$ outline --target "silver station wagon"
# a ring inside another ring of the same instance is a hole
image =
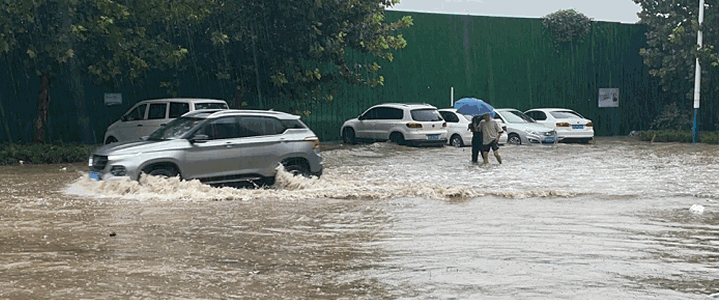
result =
[[[90,179],[103,180],[115,177],[127,177],[137,180],[142,172],[151,175],[172,177],[177,176],[187,180],[196,179],[208,184],[215,185],[252,182],[256,184],[269,185],[273,183],[279,164],[283,165],[288,172],[310,176],[320,176],[324,167],[319,151],[319,138],[301,121],[299,116],[282,112],[255,110],[201,110],[187,113],[169,123],[142,140],[108,144],[95,150],[89,159]]]

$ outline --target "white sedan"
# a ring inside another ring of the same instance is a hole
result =
[[[594,136],[593,122],[573,110],[561,108],[539,108],[526,111],[524,113],[536,120],[536,122],[542,125],[556,130],[558,141],[577,141],[583,143],[588,143],[593,140]]]
[[[459,114],[455,108],[444,108],[438,110],[447,123],[448,139],[448,144],[457,147],[468,146],[472,146],[472,133],[468,129],[468,125],[473,116]],[[503,132],[500,137],[498,144],[503,145],[506,143],[508,138],[504,124],[500,123],[498,124],[503,128]]]

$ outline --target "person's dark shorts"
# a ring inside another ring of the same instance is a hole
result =
[[[489,152],[491,148],[493,151],[497,151],[499,148],[497,141],[493,140],[491,143],[487,144],[483,144],[482,147],[481,151],[484,152]]]

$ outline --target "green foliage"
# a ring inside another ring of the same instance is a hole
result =
[[[246,91],[261,89],[262,97],[289,99],[288,110],[299,112],[307,104],[314,104],[324,101],[332,101],[336,94],[332,83],[343,81],[361,85],[376,86],[384,84],[384,77],[380,75],[380,60],[392,61],[394,57],[392,51],[403,48],[408,44],[398,30],[412,26],[412,19],[407,16],[396,22],[390,23],[385,22],[384,9],[396,4],[398,0],[308,1],[299,0],[271,1],[236,0],[210,7],[212,18],[208,18],[198,29],[208,32],[198,45],[211,40],[216,55],[205,56],[208,70],[213,70],[213,77],[230,81],[238,87],[239,97],[247,97]]]
[[[650,128],[656,130],[686,130],[692,126],[692,113],[688,110],[680,109],[677,104],[673,102],[673,103],[666,105],[657,117],[653,121]]]
[[[718,87],[713,81],[717,81],[718,67],[718,0],[705,0],[704,19],[702,25],[698,25],[699,1],[695,0],[677,0],[673,1],[657,0],[632,0],[642,7],[639,17],[641,23],[647,25],[648,30],[646,34],[648,46],[640,51],[646,65],[650,67],[650,74],[659,78],[664,90],[684,94],[689,98],[693,98],[695,58],[699,58],[702,69],[702,77],[701,94],[717,99]],[[703,48],[697,49],[697,33],[699,29],[703,31]]]
[[[31,145],[9,144],[2,144],[0,147],[0,165],[11,165],[18,164],[22,161],[25,164],[48,164],[71,163],[87,161],[88,157],[97,146],[91,145],[60,145],[38,144]]]
[[[688,143],[692,142],[692,131],[663,130],[650,130],[648,131],[644,131],[636,132],[634,136],[640,140],[644,141],[661,142],[679,142]],[[718,144],[718,132],[698,132],[698,142],[710,144]]]
[[[565,9],[546,15],[543,20],[544,28],[552,34],[554,38],[554,44],[556,48],[560,45],[574,41],[582,41],[586,35],[590,32],[592,20],[583,14],[572,9]]]

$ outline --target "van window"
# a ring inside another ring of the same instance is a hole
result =
[[[185,113],[189,111],[189,105],[188,103],[178,102],[170,102],[169,118],[175,118],[179,117]]]
[[[195,110],[208,109],[228,109],[228,105],[226,103],[208,102],[203,102],[199,103],[194,103],[195,108]]]
[[[123,117],[123,120],[127,121],[144,120],[145,118],[145,113],[147,105],[143,104],[138,106]]]
[[[167,103],[151,103],[150,106],[148,114],[148,119],[164,119],[167,105]]]

